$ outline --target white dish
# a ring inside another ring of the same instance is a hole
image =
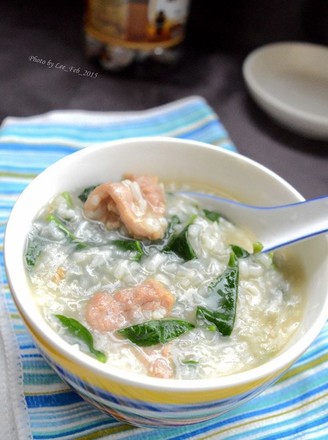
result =
[[[251,95],[261,108],[265,111],[279,123],[290,129],[304,136],[316,139],[328,139],[328,48],[310,43],[298,43],[285,42],[281,43],[274,43],[255,50],[245,60],[243,66],[243,73],[245,81]]]

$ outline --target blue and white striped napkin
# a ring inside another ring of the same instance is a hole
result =
[[[122,439],[137,440],[222,439],[227,440],[328,439],[328,325],[324,328],[316,340],[303,356],[278,382],[252,401],[214,420],[188,427],[178,427],[171,429],[150,429],[136,428],[117,421],[93,408],[63,384],[42,358],[18,315],[10,294],[3,265],[3,237],[7,219],[15,200],[33,178],[52,163],[66,155],[91,144],[122,138],[140,136],[163,135],[198,140],[216,145],[220,148],[235,150],[234,146],[217,116],[202,97],[189,97],[148,111],[111,113],[80,111],[54,111],[42,115],[23,118],[6,117],[0,130],[0,204],[1,262],[0,329],[0,438],[4,440],[97,439],[117,440]]]

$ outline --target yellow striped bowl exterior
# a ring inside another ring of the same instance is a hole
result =
[[[272,377],[267,376],[253,382],[249,382],[242,386],[229,387],[219,391],[215,390],[207,391],[199,390],[187,392],[173,392],[155,389],[154,390],[140,386],[127,384],[101,375],[94,372],[82,363],[74,362],[62,355],[41,336],[35,333],[34,329],[28,326],[30,331],[44,358],[60,377],[86,401],[117,419],[141,427],[170,427],[193,424],[212,419],[242,404],[260,393],[279,378],[283,371]]]

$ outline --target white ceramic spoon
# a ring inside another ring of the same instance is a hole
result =
[[[263,246],[262,252],[267,252],[323,233],[328,232],[328,196],[318,198],[286,205],[267,207],[262,207],[247,205],[213,195],[206,194],[195,192],[183,191],[181,194],[191,197],[198,202],[201,207],[218,212],[223,216],[236,225],[243,227],[253,232],[256,238]]]

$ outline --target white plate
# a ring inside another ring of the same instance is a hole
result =
[[[278,122],[290,129],[304,136],[316,139],[328,139],[328,48],[308,43],[300,43],[283,42],[268,45],[255,50],[245,60],[243,66],[243,73],[245,81],[250,93],[259,106]]]

